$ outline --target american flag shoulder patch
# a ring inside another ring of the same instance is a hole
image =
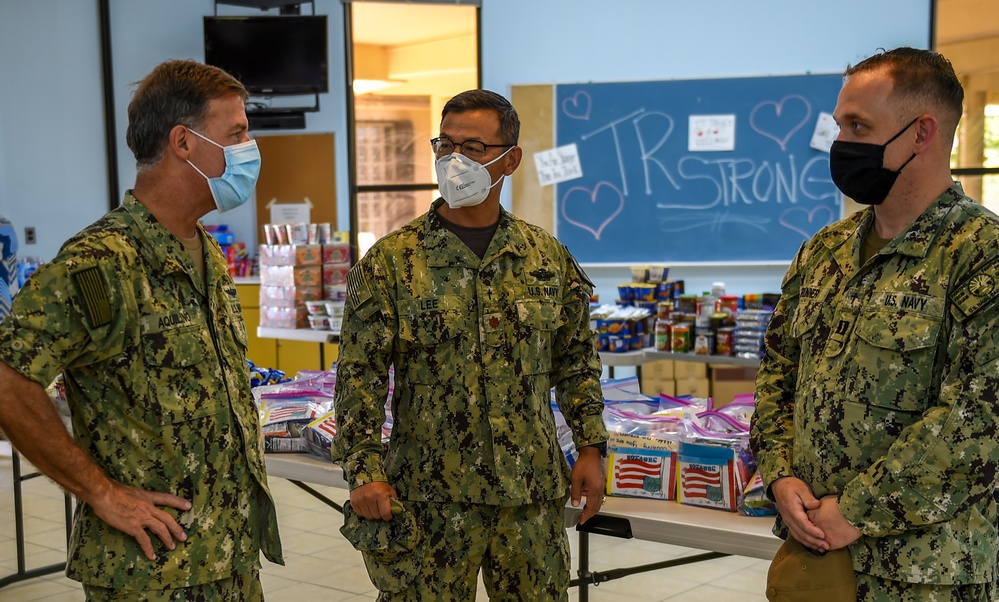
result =
[[[81,299],[91,327],[97,328],[111,323],[111,311],[107,288],[100,274],[99,270],[95,267],[89,267],[71,274],[73,280]]]
[[[359,306],[365,301],[371,297],[371,295],[365,275],[361,272],[361,268],[356,265],[348,271],[346,280],[347,282],[347,292],[348,298],[354,306]]]

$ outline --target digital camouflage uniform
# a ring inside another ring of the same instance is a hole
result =
[[[606,441],[599,364],[589,324],[589,301],[592,285],[566,249],[549,234],[501,210],[498,228],[482,260],[441,224],[436,211],[443,201],[436,201],[428,213],[380,240],[350,272],[338,363],[335,401],[338,429],[332,456],[341,463],[351,488],[375,481],[388,481],[404,501],[508,507],[546,501],[563,504],[568,493],[569,469],[558,444],[550,394],[552,386],[578,447]],[[393,429],[386,453],[380,436],[388,390],[390,366],[394,366]],[[564,545],[561,509],[558,514],[560,538],[551,545]]]
[[[865,534],[849,547],[856,572],[896,581],[943,585],[993,582],[996,578],[997,541],[994,490],[999,450],[999,333],[996,301],[999,294],[999,224],[995,215],[965,196],[956,183],[906,229],[865,264],[859,265],[862,240],[873,224],[873,209],[866,209],[822,230],[799,251],[784,279],[782,296],[766,334],[767,351],[756,382],[757,406],[751,430],[751,444],[766,484],[785,476],[797,476],[811,487],[816,497],[838,494],[841,513]],[[774,532],[785,537],[786,530],[779,520]]]
[[[194,504],[185,514],[167,507],[189,536],[171,552],[153,535],[157,561],[148,561],[132,537],[105,524],[86,503],[77,507],[68,555],[67,576],[88,584],[115,589],[150,589],[178,588],[227,578],[259,568],[259,550],[272,561],[282,562],[274,507],[267,488],[257,412],[252,398],[246,361],[246,333],[235,289],[221,250],[213,239],[198,226],[206,248],[206,277],[203,281],[186,249],[129,192],[120,206],[65,243],[55,260],[37,269],[16,298],[11,316],[0,325],[0,360],[44,387],[62,370],[76,441],[110,478],[139,489],[176,494]]]

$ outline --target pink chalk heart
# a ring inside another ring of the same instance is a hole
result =
[[[567,222],[592,233],[595,239],[599,240],[605,227],[613,221],[622,211],[625,203],[623,194],[619,189],[609,182],[599,182],[593,190],[578,186],[569,189],[563,197],[562,206],[562,215]],[[592,215],[588,215],[584,218],[580,216],[578,208],[581,202],[585,211],[587,199],[594,210]],[[577,219],[570,218],[570,212],[576,212]]]
[[[781,225],[794,232],[801,234],[805,240],[809,239],[824,226],[831,224],[834,220],[833,210],[826,206],[818,206],[809,211],[804,208],[792,208],[785,211],[781,216],[779,221]]]
[[[772,101],[764,101],[755,106],[750,114],[750,124],[752,129],[764,136],[777,142],[782,150],[786,150],[787,144],[793,135],[807,123],[812,111],[811,107],[807,99],[798,95],[787,95],[778,102]],[[765,120],[765,126],[757,122]]]
[[[589,94],[584,91],[577,91],[573,96],[565,98],[562,103],[562,108],[565,115],[571,118],[581,120],[588,120],[590,115],[591,106],[592,102]]]

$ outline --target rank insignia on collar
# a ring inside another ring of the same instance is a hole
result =
[[[530,273],[531,276],[533,276],[539,280],[548,280],[552,278],[555,274],[553,272],[549,271],[544,268],[540,268]]]

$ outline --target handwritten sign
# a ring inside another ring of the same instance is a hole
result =
[[[301,203],[287,203],[277,202],[276,199],[267,204],[270,211],[270,223],[276,224],[285,223],[311,223],[311,212],[312,204],[307,199]]]
[[[582,175],[556,186],[556,235],[583,263],[729,263],[734,262],[781,263],[790,260],[803,242],[841,216],[841,196],[830,179],[828,154],[810,146],[817,120],[832,112],[843,80],[839,74],[556,85],[556,143],[561,146],[576,144]]]
[[[840,129],[830,113],[820,112],[813,133],[810,143],[810,147],[824,152],[829,152],[832,144],[838,135]]]
[[[731,151],[735,149],[735,115],[691,115],[689,119],[688,136],[688,150],[692,152],[719,151]]]
[[[579,178],[583,175],[576,144],[573,143],[546,151],[535,153],[534,158],[540,185],[545,186]]]

